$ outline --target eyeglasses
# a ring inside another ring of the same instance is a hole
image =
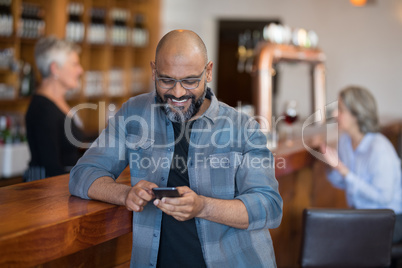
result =
[[[171,89],[175,87],[177,82],[179,82],[184,89],[191,90],[195,89],[198,87],[202,77],[206,69],[207,65],[205,65],[203,72],[197,77],[196,78],[192,78],[176,79],[168,77],[159,77],[157,74],[156,79],[158,84],[161,88],[166,89]],[[156,73],[158,74],[157,70]]]

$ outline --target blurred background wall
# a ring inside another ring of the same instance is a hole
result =
[[[175,0],[163,0],[161,14],[161,33],[163,34],[173,29],[182,28],[194,30],[203,38],[209,50],[209,58],[215,62],[215,80],[211,85],[219,96],[219,89],[215,88],[217,79],[216,70],[217,61],[218,31],[218,21],[222,19],[230,19],[265,20],[278,19],[284,24],[294,27],[301,27],[316,31],[319,37],[319,48],[323,50],[327,57],[327,103],[336,100],[338,91],[345,86],[352,84],[357,84],[367,87],[375,96],[378,102],[380,114],[400,116],[402,112],[401,102],[402,98],[402,0],[383,0],[369,1],[364,7],[355,7],[347,0],[205,0],[201,1]],[[296,99],[301,103],[309,101],[307,93],[310,88],[310,81],[307,66],[286,64],[280,67],[281,73],[279,84],[279,90],[278,103],[288,99]],[[309,112],[307,106],[300,105],[301,114]]]

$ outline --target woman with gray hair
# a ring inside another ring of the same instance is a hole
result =
[[[51,176],[54,176],[69,172],[69,168],[74,166],[80,155],[79,149],[69,142],[65,135],[64,122],[69,116],[70,107],[65,99],[65,94],[70,90],[80,87],[80,77],[83,71],[79,61],[79,47],[68,41],[62,40],[55,37],[47,37],[39,40],[35,47],[35,59],[37,67],[42,77],[41,83],[36,90],[33,96],[26,115],[26,121],[27,137],[31,154],[31,159],[28,170],[23,177],[25,181],[40,179]],[[76,120],[72,120],[71,128],[70,130],[77,140],[82,140],[85,136]]]
[[[328,174],[328,178],[334,186],[345,190],[348,203],[351,207],[358,209],[380,209],[385,208],[392,209],[397,215],[397,219],[394,232],[394,242],[402,241],[402,197],[401,164],[394,147],[386,137],[379,132],[377,109],[375,99],[369,91],[363,88],[352,86],[344,89],[340,92],[338,103],[338,128],[342,133],[339,139],[338,152],[333,148],[322,145],[320,150],[324,153],[327,163],[334,168]]]

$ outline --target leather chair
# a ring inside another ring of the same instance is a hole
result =
[[[305,209],[303,213],[303,227],[301,253],[301,267],[388,267],[391,262],[391,250],[393,230],[395,222],[395,214],[392,210],[386,209],[365,210],[361,209]]]
[[[395,268],[402,267],[402,243],[397,243],[399,244],[393,244],[391,250],[391,256],[392,260],[391,264],[391,268]]]
[[[391,268],[402,268],[402,241],[401,241],[392,245],[391,252]],[[397,229],[397,226],[395,226],[395,229]],[[398,224],[400,224],[399,222]],[[397,217],[398,219],[398,216]]]

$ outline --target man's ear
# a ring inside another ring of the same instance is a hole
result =
[[[211,82],[212,81],[212,77],[213,63],[211,60],[207,65],[206,70],[206,72],[207,82]]]
[[[155,81],[156,73],[156,66],[155,61],[150,61],[150,64],[152,72],[152,77],[153,81]]]

